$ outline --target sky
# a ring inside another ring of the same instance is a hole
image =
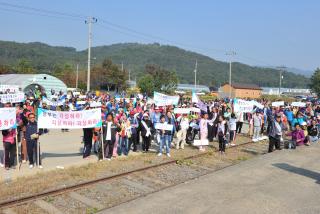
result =
[[[185,0],[78,0],[0,0],[0,40],[22,42],[41,42],[57,46],[70,46],[80,50],[86,49],[88,45],[88,27],[85,23],[86,17],[93,16],[98,20],[92,27],[93,36],[92,41],[93,46],[106,45],[130,42],[167,44],[176,46],[203,54],[222,61],[229,61],[230,57],[225,53],[232,50],[237,53],[232,60],[252,65],[267,66],[282,66],[293,67],[305,70],[314,70],[320,66],[320,32],[319,21],[320,1],[314,0]]]

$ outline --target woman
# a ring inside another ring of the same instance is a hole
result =
[[[319,131],[317,126],[317,122],[314,118],[314,120],[312,120],[311,125],[308,126],[307,131],[308,129],[309,142],[313,143],[317,143],[319,139],[318,137]]]
[[[148,152],[149,150],[151,139],[151,132],[153,125],[150,119],[148,114],[146,113],[143,114],[143,118],[140,122],[139,126],[139,130],[141,130],[141,135],[143,140],[142,147],[143,152]]]
[[[294,149],[297,147],[295,146],[300,146],[304,144],[305,137],[304,132],[301,128],[301,127],[297,122],[294,126],[294,131],[293,131],[287,135],[292,137],[291,143],[290,141],[288,147],[290,149]]]
[[[159,151],[158,156],[161,156],[162,154],[162,150],[164,145],[166,148],[166,153],[168,157],[170,157],[170,153],[169,140],[170,131],[163,129],[158,129],[157,131],[160,137]],[[167,122],[166,121],[166,117],[163,115],[161,115],[160,118],[160,124],[164,124],[165,125],[169,123]]]
[[[224,117],[224,116],[220,115],[222,116],[219,116],[218,130],[218,134],[219,150],[220,154],[224,154],[225,153],[226,137],[227,130],[228,128],[227,123]]]
[[[167,123],[173,125],[173,129],[170,131],[168,131],[168,140],[169,146],[171,149],[171,146],[173,138],[174,135],[176,130],[175,125],[175,120],[171,112],[172,111],[167,111],[166,116],[167,116],[166,119]]]
[[[199,147],[200,152],[201,151],[205,151],[205,149],[202,145],[206,145],[208,144],[207,140],[208,142],[208,113],[204,113],[199,125],[200,127],[200,136],[201,144]]]
[[[233,114],[232,112],[231,117],[229,121],[229,131],[230,129],[229,133],[230,143],[231,146],[235,146],[236,130],[237,125],[237,121],[236,117],[234,113]]]
[[[120,124],[121,130],[119,134],[119,138],[118,155],[120,156],[123,154],[127,156],[129,152],[129,147],[128,143],[130,138],[131,138],[131,127],[130,122],[125,115],[123,115],[121,121],[121,126]]]

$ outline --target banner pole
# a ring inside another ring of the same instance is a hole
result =
[[[19,154],[19,149],[18,134],[17,133],[18,129],[16,129],[16,137],[15,135],[16,139],[15,138],[16,146],[16,159],[17,157],[16,162],[18,171],[20,171],[20,167]]]
[[[106,159],[105,158],[104,142],[103,135],[103,124],[102,122],[101,129],[101,134],[100,132],[101,140],[100,138],[101,142],[102,156],[102,160]]]

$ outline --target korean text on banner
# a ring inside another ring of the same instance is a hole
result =
[[[0,85],[0,92],[3,92],[4,93],[9,91],[11,93],[15,93],[19,92],[19,86],[17,85]]]
[[[173,125],[165,123],[156,123],[155,125],[155,129],[162,130],[172,131],[173,129]]]
[[[154,92],[154,99],[155,105],[160,106],[174,105],[178,105],[179,101],[179,96],[171,96],[156,92]]]
[[[234,102],[234,112],[245,112],[243,113],[252,112],[253,110],[253,108],[254,104],[250,101],[248,101],[240,99],[235,99]]]
[[[16,109],[14,108],[0,108],[0,130],[10,129],[11,128],[15,128],[16,126]]]
[[[20,92],[21,93],[11,94],[0,94],[0,99],[1,103],[16,103],[23,102],[25,98],[24,93]]]
[[[65,102],[64,98],[63,100],[53,101],[48,99],[44,97],[43,99],[43,103],[45,103],[50,106],[63,106]]]
[[[39,128],[62,129],[72,129],[87,128],[100,127],[102,123],[101,118],[101,109],[99,108],[88,110],[69,112],[54,111],[38,108],[38,126]]]
[[[300,102],[292,102],[291,106],[298,107],[306,107],[306,103]]]
[[[279,101],[275,102],[272,102],[272,106],[275,107],[284,106],[284,101]]]
[[[190,108],[175,108],[174,111],[175,114],[189,114],[191,110]]]

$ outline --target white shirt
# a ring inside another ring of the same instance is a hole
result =
[[[112,122],[107,122],[107,127],[106,140],[111,140],[111,128]]]

